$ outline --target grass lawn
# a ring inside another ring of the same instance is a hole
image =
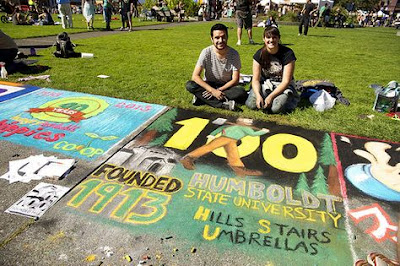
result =
[[[400,122],[389,118],[383,114],[372,111],[374,91],[367,86],[374,83],[384,85],[393,80],[400,81],[400,37],[396,36],[396,30],[391,28],[333,29],[310,29],[308,37],[297,36],[297,26],[280,26],[282,42],[294,50],[297,58],[295,73],[295,79],[326,79],[332,81],[352,103],[348,106],[337,104],[333,109],[321,113],[316,111],[310,106],[299,108],[289,115],[269,115],[243,107],[243,112],[235,113],[205,106],[197,107],[191,105],[191,95],[184,90],[185,82],[190,79],[192,71],[201,50],[211,44],[209,31],[214,22],[207,23],[188,23],[180,27],[175,27],[162,30],[140,31],[125,34],[78,40],[71,39],[78,45],[75,51],[94,53],[95,59],[58,59],[51,55],[55,48],[39,51],[39,64],[52,67],[42,74],[50,74],[52,83],[39,80],[28,82],[33,85],[83,92],[152,103],[156,103],[175,107],[242,116],[312,129],[344,133],[400,142]],[[254,28],[254,38],[258,45],[248,45],[246,36],[242,41],[245,45],[236,47],[235,23],[226,23],[229,27],[230,45],[240,52],[242,63],[242,73],[251,74],[252,66],[252,57],[256,50],[262,46],[262,28]],[[10,75],[10,81],[16,81],[22,74]],[[373,119],[361,118],[360,115],[375,114]],[[108,79],[96,78],[100,74],[110,75]],[[103,25],[98,16],[95,26]],[[113,27],[119,27],[119,23],[113,22]]]
[[[73,29],[68,28],[63,30],[61,25],[35,26],[18,25],[14,25],[11,23],[1,23],[0,28],[1,30],[15,39],[18,39],[34,37],[41,37],[45,36],[56,35],[64,30],[68,33],[88,32],[86,22],[82,14],[73,14]],[[94,24],[95,30],[103,30],[105,27],[105,23],[103,20],[103,14],[96,14],[94,18]],[[156,24],[162,23],[150,20],[146,21],[142,21],[137,18],[133,18],[133,27]],[[111,29],[119,29],[122,25],[119,15],[112,15]],[[56,17],[58,16],[54,13],[52,16],[55,22],[60,22],[61,24],[61,19]],[[0,13],[1,16],[5,13]]]

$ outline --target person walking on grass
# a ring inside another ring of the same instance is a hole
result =
[[[120,0],[120,12],[121,16],[122,26],[119,30],[123,30],[127,28],[130,32],[132,29],[132,15],[133,1],[131,0]]]
[[[304,36],[307,36],[310,22],[310,17],[317,9],[318,8],[314,8],[314,4],[310,1],[312,0],[307,0],[307,2],[304,6],[301,12],[301,17],[299,27],[299,31],[298,35],[300,36],[302,34],[303,30],[303,25],[304,27]]]
[[[61,18],[61,22],[63,30],[64,29],[69,28],[73,28],[72,12],[70,2],[70,0],[57,0],[58,8]]]
[[[87,29],[91,29],[94,30],[93,22],[94,22],[95,9],[94,5],[93,0],[84,0],[82,9],[82,13],[85,18],[87,25]]]
[[[275,27],[267,26],[264,31],[263,38],[265,45],[254,54],[253,59],[253,70],[252,87],[245,105],[251,109],[259,109],[264,110],[269,113],[283,113],[292,111],[296,107],[299,100],[299,96],[295,89],[295,83],[293,75],[294,71],[296,58],[294,52],[289,48],[280,44],[280,31]]]
[[[211,27],[211,37],[212,45],[202,50],[192,74],[192,79],[186,83],[186,89],[194,95],[192,104],[197,105],[206,104],[213,107],[231,110],[235,110],[236,101],[243,104],[247,96],[247,94],[243,86],[239,86],[239,81],[241,65],[240,57],[237,51],[227,45],[228,37],[228,30],[226,26],[218,23]],[[202,78],[203,70],[205,79]]]
[[[318,27],[319,23],[321,23],[325,28],[326,26],[325,19],[325,15],[328,7],[328,3],[324,3],[326,4],[320,8],[319,13],[319,17],[317,21],[314,26],[314,28]]]
[[[238,40],[236,44],[241,46],[242,28],[243,30],[243,26],[247,32],[250,44],[254,44],[254,42],[252,38],[252,11],[251,13],[252,5],[252,0],[238,0],[236,4],[236,12],[237,34],[237,38]]]
[[[110,0],[103,0],[103,12],[106,25],[106,29],[107,31],[111,31],[110,25],[111,21],[112,11],[112,1]]]

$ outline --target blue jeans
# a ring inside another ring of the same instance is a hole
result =
[[[289,85],[287,89],[281,94],[274,98],[271,107],[267,108],[266,111],[274,114],[279,113],[283,113],[293,111],[297,105],[299,101],[299,96],[295,89],[295,84],[293,80]],[[279,82],[271,82],[272,87],[266,85],[262,83],[260,85],[261,87],[260,92],[261,96],[264,101],[271,92],[275,89]],[[245,104],[249,108],[253,110],[257,109],[256,100],[256,96],[252,88],[251,90]]]
[[[106,22],[106,29],[110,29],[110,25],[112,13],[112,9],[109,7],[107,7],[103,9],[105,22]]]

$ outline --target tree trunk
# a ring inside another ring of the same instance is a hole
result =
[[[339,182],[337,169],[335,165],[329,165],[328,182],[328,188],[331,195],[339,196],[340,197],[342,196],[341,193],[340,183]]]
[[[135,142],[135,146],[138,147],[145,146],[156,137],[157,131],[155,130],[152,130],[148,131],[136,141]]]

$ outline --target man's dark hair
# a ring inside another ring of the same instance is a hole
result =
[[[228,36],[228,28],[224,25],[220,23],[218,23],[213,26],[212,27],[210,33],[212,38],[213,36],[213,31],[219,30],[224,31],[225,31],[226,35],[227,38]]]

